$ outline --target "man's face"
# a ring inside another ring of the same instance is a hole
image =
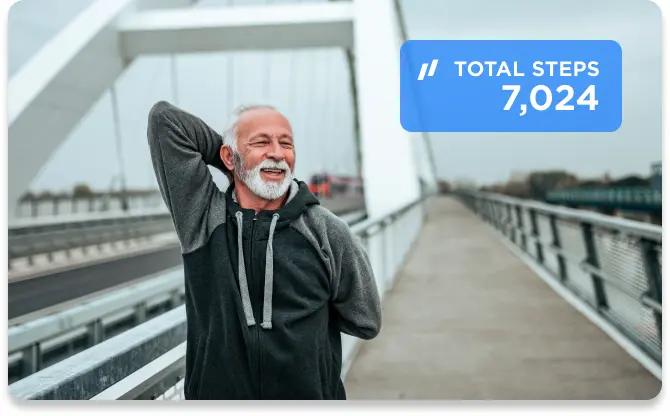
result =
[[[238,120],[237,135],[237,143],[238,153],[233,155],[235,173],[247,186],[255,194],[267,200],[273,200],[284,195],[290,185],[295,162],[295,156],[291,126],[287,119],[279,112],[269,109],[255,109],[243,113]]]

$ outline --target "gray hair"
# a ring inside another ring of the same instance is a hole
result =
[[[266,109],[278,111],[274,106],[263,104],[258,104],[254,105],[243,105],[239,106],[232,111],[233,120],[227,129],[224,130],[223,135],[223,145],[229,146],[233,151],[233,153],[237,153],[237,142],[236,144],[238,124],[240,117],[245,113],[253,110],[262,109]]]

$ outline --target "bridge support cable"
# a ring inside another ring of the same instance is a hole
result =
[[[430,139],[430,135],[426,132],[422,132],[421,134],[428,157],[431,171],[433,176],[434,180],[437,181],[437,168],[434,155],[434,149],[432,143]],[[393,0],[396,11],[396,15],[398,20],[398,25],[399,29],[403,42],[408,40],[408,33],[400,0]]]
[[[125,166],[123,154],[123,141],[121,129],[119,107],[115,84],[112,84],[109,90],[110,94],[113,120],[117,157],[119,172],[121,196],[121,207],[123,211],[127,211],[129,207],[127,195],[127,188]]]

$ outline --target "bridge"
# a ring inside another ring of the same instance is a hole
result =
[[[398,113],[398,50],[407,33],[398,1],[362,0],[324,2],[202,7],[187,1],[94,0],[12,75],[9,84],[9,205],[17,209],[34,178],[101,97],[109,97],[116,140],[123,142],[116,82],[135,61],[149,55],[171,58],[192,52],[230,53],[334,49],[345,71],[338,88],[347,91],[353,152],[339,156],[353,160],[365,190],[357,203],[337,197],[322,201],[346,221],[367,249],[383,304],[383,327],[379,337],[366,342],[343,334],[343,378],[349,398],[372,399],[649,399],[661,388],[661,227],[587,211],[462,189],[448,195],[437,195],[435,164],[427,135],[409,134],[400,127]],[[10,308],[9,349],[10,395],[22,399],[183,399],[186,322],[183,291],[183,274],[169,217],[160,206],[102,213],[88,212],[44,216],[14,217],[22,210],[10,208]],[[303,136],[315,133],[313,104],[295,96],[288,111]],[[162,95],[173,100],[185,94],[174,79]],[[312,143],[307,156],[324,157]],[[18,300],[37,299],[32,306]],[[270,67],[258,79],[270,77]],[[226,101],[237,105],[238,96]]]
[[[545,264],[538,261],[536,243],[545,250],[552,247],[550,226],[535,239],[512,221],[490,218],[486,211],[471,211],[461,198],[440,196],[427,203],[426,221],[412,251],[384,303],[385,327],[379,337],[363,345],[347,377],[346,386],[351,399],[511,399],[649,399],[657,394],[661,386],[659,361],[660,341],[651,310],[644,307],[629,309],[638,297],[621,297],[624,286],[615,286],[628,276],[614,274],[604,289],[618,304],[612,308],[594,307],[595,299],[589,293],[590,278],[571,261],[562,281],[554,262],[562,255],[559,249],[547,256]],[[563,220],[560,233],[566,243],[570,241],[571,251],[577,248],[570,228],[577,224]],[[629,328],[646,340],[621,337],[623,327]],[[648,347],[656,359],[641,358]],[[520,246],[523,238],[528,244],[526,251]],[[646,318],[637,312],[646,308]],[[624,320],[614,314],[626,314]],[[576,289],[583,284],[585,291]]]

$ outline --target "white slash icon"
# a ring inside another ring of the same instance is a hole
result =
[[[430,69],[428,71],[428,76],[431,77],[434,75],[438,63],[438,59],[433,59],[430,65]],[[423,63],[418,77],[417,80],[423,80],[426,74],[426,70],[428,69],[428,63]]]

